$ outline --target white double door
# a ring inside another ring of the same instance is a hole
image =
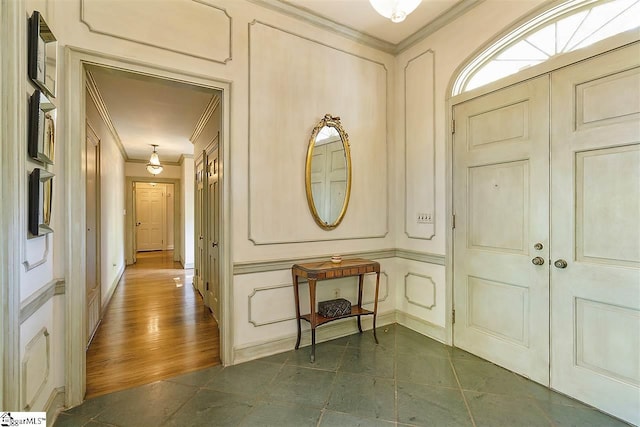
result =
[[[454,193],[454,303],[456,314],[454,345],[636,424],[640,423],[640,48],[638,43],[454,106],[455,131],[453,149]]]

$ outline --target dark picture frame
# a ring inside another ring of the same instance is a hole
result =
[[[31,238],[44,235],[54,232],[50,226],[52,206],[53,184],[53,174],[43,169],[38,168],[34,168],[29,177],[29,200],[28,223],[28,229]]]
[[[28,37],[29,41],[28,60],[28,75],[35,85],[50,96],[55,98],[56,91],[57,69],[57,41],[43,17],[38,11],[34,11],[29,20],[29,32]]]
[[[40,90],[35,90],[30,99],[29,106],[28,152],[29,156],[35,160],[45,164],[54,164],[56,132],[55,134],[56,108]]]

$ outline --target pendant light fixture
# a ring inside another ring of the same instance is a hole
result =
[[[389,18],[392,22],[397,23],[404,21],[406,17],[418,7],[422,0],[369,0],[370,3],[377,12],[384,17]]]
[[[147,171],[153,175],[157,175],[159,174],[163,171],[163,167],[160,163],[159,156],[158,156],[156,148],[159,145],[153,144],[151,144],[153,148],[153,153],[152,153],[148,164],[147,165]]]

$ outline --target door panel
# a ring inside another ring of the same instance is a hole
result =
[[[551,161],[552,173],[551,212],[552,260],[565,260],[567,266],[551,267],[552,323],[551,381],[552,387],[633,423],[640,424],[640,89],[640,44],[636,44],[560,70],[552,74],[552,144]]]
[[[211,309],[216,320],[219,320],[220,307],[219,270],[219,179],[218,147],[216,139],[215,145],[210,146],[207,150],[207,166],[208,178],[207,185],[208,189],[207,194],[207,243],[208,241],[207,255],[208,259],[206,280],[208,284],[205,301],[207,306]]]
[[[549,175],[548,152],[549,81],[547,75],[454,106],[456,130],[454,137],[454,212],[456,216],[456,227],[454,231],[454,302],[456,313],[454,332],[455,345],[546,385],[549,384],[549,281],[547,265],[532,264],[533,257],[548,258],[549,201],[548,197]],[[534,249],[535,243],[542,243],[543,249]]]
[[[205,292],[204,285],[204,238],[205,228],[203,219],[204,205],[204,153],[201,153],[195,163],[196,184],[195,197],[195,246],[195,266],[194,285],[203,297]]]

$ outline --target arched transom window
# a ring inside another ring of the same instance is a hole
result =
[[[539,15],[498,40],[480,54],[463,69],[453,86],[452,95],[456,95],[481,86],[518,72],[523,69],[543,62],[554,56],[582,48],[614,35],[640,27],[640,0],[570,0]]]

